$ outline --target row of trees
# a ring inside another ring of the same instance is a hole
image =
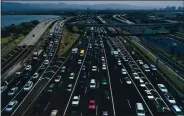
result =
[[[23,22],[18,25],[12,24],[3,28],[2,27],[1,33],[2,31],[1,36],[2,38],[7,37],[13,35],[20,35],[21,34],[26,35],[40,22],[37,20],[32,20],[34,21],[27,22]]]

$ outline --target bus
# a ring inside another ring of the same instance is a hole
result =
[[[84,56],[85,50],[81,50],[80,52],[80,56]]]

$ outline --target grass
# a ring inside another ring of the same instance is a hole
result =
[[[23,40],[25,36],[21,34],[18,38],[13,41],[10,40],[12,40],[11,37],[11,36],[5,38],[1,38],[1,52],[2,56],[3,56],[11,51]]]
[[[80,35],[81,34],[72,33],[65,27],[63,27],[62,37],[59,50],[57,55],[59,56],[57,57],[60,57],[68,51],[76,41],[78,39]]]

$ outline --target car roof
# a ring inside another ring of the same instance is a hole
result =
[[[173,107],[176,111],[177,112],[181,112],[181,110],[177,105],[173,105]]]
[[[8,103],[10,104],[7,105],[12,105],[16,102],[18,101],[15,100]]]
[[[144,109],[142,103],[136,103],[138,111],[139,110],[143,110]]]

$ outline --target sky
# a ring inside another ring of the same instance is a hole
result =
[[[179,6],[183,6],[184,1],[180,0],[181,1],[177,1],[179,0],[171,1],[172,0],[166,1],[167,0],[163,1],[158,0],[154,1],[137,1],[139,0],[133,1],[134,0],[128,1],[123,1],[125,0],[119,1],[101,1],[103,0],[99,1],[86,1],[88,0],[84,1],[86,0],[82,1],[65,1],[67,0],[63,1],[53,1],[55,0],[45,1],[43,0],[42,2],[38,1],[28,1],[24,2],[24,0],[21,0],[23,1],[18,1],[18,2],[23,3],[41,3],[39,4],[44,3],[60,3],[75,4],[126,4],[130,5],[143,6],[154,6],[163,7],[170,6],[174,6],[178,7]]]

